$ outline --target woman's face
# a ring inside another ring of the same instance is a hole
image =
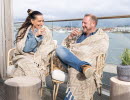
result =
[[[44,20],[43,15],[36,15],[36,18],[35,19],[31,19],[31,23],[32,23],[34,28],[40,29],[43,25],[44,24]]]

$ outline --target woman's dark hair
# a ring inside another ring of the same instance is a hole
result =
[[[23,38],[27,29],[31,24],[32,26],[31,19],[35,19],[36,17],[36,15],[42,15],[42,13],[38,11],[34,11],[30,9],[27,10],[28,16],[25,21],[19,29],[17,34],[15,42],[17,42]],[[25,29],[19,34],[18,34],[21,29]]]

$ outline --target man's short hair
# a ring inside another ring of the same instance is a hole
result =
[[[98,21],[97,17],[95,15],[89,14],[85,14],[84,17],[88,17],[89,16],[94,22],[95,20],[95,27],[97,25]]]

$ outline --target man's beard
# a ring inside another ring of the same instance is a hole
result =
[[[90,27],[89,29],[85,27],[84,29],[83,27],[83,32],[86,33],[90,31],[91,29]]]

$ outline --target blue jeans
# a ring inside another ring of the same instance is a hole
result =
[[[81,66],[84,65],[90,65],[88,62],[82,61],[79,59],[71,52],[66,48],[62,46],[59,46],[56,50],[56,54],[58,57],[63,63],[64,64],[68,66],[68,65],[76,69],[77,71],[82,72],[82,70]]]

